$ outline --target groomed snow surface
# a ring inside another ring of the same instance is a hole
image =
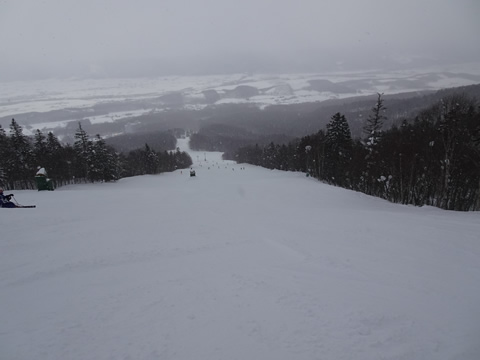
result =
[[[70,185],[52,192],[14,191],[19,203],[37,205],[36,209],[0,209],[0,359],[10,360],[203,359],[209,360],[416,359],[480,360],[480,213],[461,213],[392,204],[372,197],[323,184],[300,173],[276,171],[221,160],[221,153],[191,152],[197,176],[191,178],[187,170],[153,176],[127,178],[114,183]]]

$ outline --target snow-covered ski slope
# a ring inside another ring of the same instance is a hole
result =
[[[19,203],[36,203],[37,209],[1,209],[0,218],[0,360],[107,360],[170,359],[247,360],[378,359],[479,360],[480,352],[480,213],[462,213],[398,205],[321,183],[302,174],[274,171],[222,161],[219,153],[191,152],[197,177],[190,179],[188,170],[158,175],[123,179],[115,183],[72,185],[50,192],[14,191]]]

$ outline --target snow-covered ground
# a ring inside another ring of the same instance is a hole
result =
[[[191,152],[197,177],[190,178],[187,170],[153,176],[126,178],[114,183],[73,185],[51,192],[13,191],[20,204],[36,203],[37,209],[2,209],[0,216],[0,359],[13,360],[196,359],[349,360],[395,359],[480,360],[480,214],[443,211],[435,208],[403,206],[323,184],[302,174],[276,171],[222,161],[219,153]]]

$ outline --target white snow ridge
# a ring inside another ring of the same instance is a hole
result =
[[[190,179],[188,169],[159,175],[126,178],[114,183],[71,185],[52,192],[13,191],[19,203],[38,205],[36,209],[0,209],[0,360],[103,360],[120,359],[233,360],[392,359],[480,360],[480,214],[399,205],[324,184],[298,173],[275,171],[221,160],[220,153],[191,152],[197,177]]]

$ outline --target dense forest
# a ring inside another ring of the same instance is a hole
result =
[[[280,143],[285,143],[294,139],[294,137],[281,134],[273,134],[267,135],[255,134],[242,128],[230,125],[220,124],[205,125],[197,132],[190,136],[190,147],[194,150],[225,152],[225,157],[229,158],[230,154],[235,153],[239,148],[254,144],[266,145],[271,142]]]
[[[0,186],[10,189],[34,189],[36,185],[34,177],[38,167],[44,167],[56,187],[71,183],[88,182],[113,181],[124,177],[147,174],[155,174],[189,167],[192,163],[190,156],[186,153],[178,150],[174,151],[156,151],[146,143],[143,147],[124,153],[118,152],[99,135],[91,139],[79,122],[73,146],[61,144],[57,137],[50,131],[46,136],[38,129],[33,138],[24,135],[22,127],[12,118],[9,136],[0,125]]]
[[[447,95],[412,118],[405,118],[399,124],[383,130],[386,119],[386,108],[383,97],[379,94],[376,102],[363,124],[363,136],[353,138],[345,115],[338,112],[333,115],[325,129],[313,134],[299,138],[286,144],[276,144],[272,142],[266,146],[252,145],[240,148],[231,158],[241,163],[248,163],[274,169],[293,171],[303,171],[312,176],[330,184],[362,192],[402,204],[429,205],[451,210],[480,210],[480,112],[476,99],[460,93]]]

